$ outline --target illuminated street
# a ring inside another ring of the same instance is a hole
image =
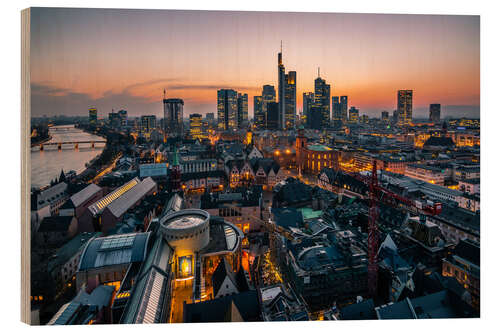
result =
[[[183,302],[190,303],[192,302],[193,282],[193,278],[188,280],[180,281],[174,281],[174,287],[173,291],[172,300],[171,317],[170,322],[175,323],[183,323]]]

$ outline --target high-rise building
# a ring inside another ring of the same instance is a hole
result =
[[[395,123],[399,123],[399,117],[400,119],[399,111],[397,110],[393,110],[392,122]]]
[[[127,116],[127,110],[122,110],[124,109],[120,110],[119,109],[118,114],[120,119],[121,127],[123,127],[127,126],[128,117]]]
[[[397,122],[401,125],[409,125],[412,121],[412,102],[413,90],[398,90],[397,97],[397,108],[399,115],[400,120]]]
[[[312,111],[314,104],[314,93],[310,92],[304,92],[303,95],[303,111],[302,111],[306,118],[306,127],[309,128],[313,128],[312,123]]]
[[[254,96],[254,122],[257,129],[264,129],[266,125],[266,119],[265,114],[263,111],[263,97],[261,96]]]
[[[434,123],[440,123],[440,116],[441,108],[441,104],[430,104],[429,111],[429,120]]]
[[[282,59],[282,47],[278,55],[278,93],[279,115],[279,129],[293,128],[295,124],[296,108],[296,71],[290,71],[286,74]]]
[[[278,95],[279,119],[278,121],[280,129],[284,129],[285,109],[285,68],[283,64],[282,57],[282,50],[281,48],[278,54]]]
[[[352,123],[358,123],[359,119],[359,110],[353,106],[349,110],[349,122]]]
[[[244,128],[248,123],[248,94],[246,94],[238,93],[237,97],[238,119],[238,128]]]
[[[272,102],[276,102],[276,91],[273,85],[264,85],[262,89],[261,102],[260,100],[261,106],[261,114],[259,115],[258,124],[259,124],[260,124],[261,128],[266,127],[267,121],[267,105]],[[255,110],[255,98],[254,100],[254,112]],[[254,114],[255,117],[257,122],[257,117],[255,113]],[[260,125],[256,126],[259,128],[259,126]]]
[[[333,121],[341,121],[342,119],[342,103],[341,105],[339,96],[333,96],[332,99],[332,117]]]
[[[165,136],[183,136],[183,109],[184,103],[183,99],[173,98],[166,99],[166,92],[164,89],[164,97],[163,101],[164,109],[164,132]]]
[[[141,116],[141,133],[145,138],[149,139],[149,138],[151,134],[156,128],[156,116],[154,115],[145,115]]]
[[[363,115],[360,117],[361,123],[367,123],[369,122],[369,118],[368,115]]]
[[[279,129],[279,103],[274,102],[270,102],[267,106],[267,119],[266,128],[271,130],[275,130]]]
[[[320,77],[318,68],[318,77],[315,81],[315,85],[314,104],[316,108],[321,114],[321,129],[326,128],[330,126],[330,85],[325,83],[327,82]]]
[[[285,90],[285,121],[284,128],[288,129],[292,129],[295,125],[296,109],[296,71],[289,71],[285,76],[285,83],[286,81]]]
[[[264,114],[267,110],[267,103],[274,102],[276,102],[276,92],[274,86],[270,85],[264,85],[262,91],[262,98],[263,108]]]
[[[97,109],[95,108],[89,108],[89,125],[93,127],[97,126]]]
[[[343,123],[347,123],[348,119],[348,96],[342,96],[340,97],[341,109],[341,119]]]
[[[212,112],[210,113],[206,113],[206,117],[205,115],[207,121],[209,122],[213,122],[215,119],[214,113]]]
[[[202,115],[200,114],[194,113],[189,116],[190,131],[189,133],[192,139],[201,139],[205,136],[203,136],[202,125]]]
[[[389,121],[389,112],[387,111],[382,111],[381,114],[381,121],[385,123],[388,123]]]
[[[230,89],[220,89],[217,93],[217,106],[218,128],[221,131],[232,130],[237,129],[238,121],[238,101],[237,91]]]
[[[109,125],[111,128],[116,128],[120,127],[121,123],[121,119],[119,114],[113,111],[110,113],[108,113],[108,117]]]

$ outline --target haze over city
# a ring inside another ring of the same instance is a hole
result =
[[[360,113],[378,117],[383,109],[392,112],[396,107],[397,89],[412,89],[414,93],[414,117],[426,117],[430,103],[442,104],[442,116],[460,116],[479,117],[480,90],[479,77],[479,16],[338,14],[328,13],[227,12],[192,11],[34,8],[31,22],[32,82],[32,115],[86,115],[89,107],[95,106],[101,116],[113,110],[126,109],[132,117],[147,114],[162,115],[163,88],[169,98],[182,98],[185,103],[184,114],[216,112],[218,88],[231,88],[249,94],[249,114],[253,116],[253,96],[260,95],[263,84],[277,85],[276,56],[283,40],[283,60],[286,70],[297,71],[297,112],[302,110],[302,92],[314,91],[314,81],[320,67],[320,76],[331,85],[332,95],[349,95],[350,104],[360,109]]]

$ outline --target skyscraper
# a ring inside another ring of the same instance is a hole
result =
[[[330,126],[330,85],[325,83],[327,82],[321,78],[319,74],[319,68],[318,70],[318,77],[315,81],[315,86],[314,103],[316,108],[321,114],[321,129],[325,128]]]
[[[217,106],[218,128],[221,131],[232,130],[237,128],[238,122],[238,95],[236,91],[231,89],[220,89],[217,93]]]
[[[296,110],[296,71],[289,71],[285,76],[285,83],[286,81],[285,90],[285,122],[284,126],[286,129],[290,129],[294,128],[295,124]]]
[[[118,128],[121,124],[121,119],[119,114],[112,111],[112,112],[108,114],[109,126],[112,128]]]
[[[385,123],[388,123],[389,121],[389,112],[387,111],[382,111],[381,114],[381,121]]]
[[[276,102],[276,92],[274,86],[270,85],[264,85],[262,91],[263,110],[266,111],[267,109],[267,103],[274,102]]]
[[[164,105],[164,133],[165,137],[170,135],[173,136],[183,136],[183,109],[184,103],[182,99],[174,98],[166,99],[166,92],[164,89],[163,107]]]
[[[359,119],[359,110],[353,106],[349,110],[349,122],[352,123],[358,123]]]
[[[254,123],[257,129],[261,129],[265,128],[266,124],[266,120],[265,115],[263,111],[263,97],[261,96],[254,96]]]
[[[242,128],[246,126],[248,123],[248,94],[244,94],[238,93],[237,97],[237,101],[238,115],[237,114],[238,122],[238,128]]]
[[[279,116],[278,120],[279,128],[283,130],[285,123],[285,68],[282,59],[282,45],[278,54],[278,102]]]
[[[340,127],[342,123],[342,103],[341,105],[340,100],[339,96],[333,96],[332,99],[332,115],[334,126],[335,127]]]
[[[214,122],[215,119],[214,114],[213,112],[209,112],[211,113],[206,113],[206,117],[205,115],[207,121],[210,122]]]
[[[313,128],[312,125],[312,109],[314,105],[314,93],[310,92],[304,92],[303,95],[303,113],[306,117],[306,127],[309,128]]]
[[[97,109],[95,108],[89,108],[89,125],[93,127],[95,127],[97,124]]]
[[[340,97],[341,109],[341,119],[342,123],[347,123],[348,119],[348,96],[342,96]]]
[[[278,93],[279,115],[279,129],[293,128],[295,124],[296,108],[296,71],[290,71],[286,74],[282,59],[282,46],[278,55]]]
[[[122,110],[124,109],[120,110],[119,109],[118,113],[120,120],[122,128],[123,127],[127,126],[128,117],[127,116],[127,110]]]
[[[267,106],[267,121],[266,128],[271,130],[275,130],[279,129],[279,104],[275,102],[269,102]]]
[[[191,138],[196,139],[201,139],[203,138],[202,131],[202,115],[200,114],[194,113],[189,116],[190,131],[189,132]]]
[[[141,116],[141,133],[145,138],[149,139],[151,134],[154,129],[156,129],[156,116],[154,115],[143,115],[145,116]]]
[[[399,115],[399,119],[398,123],[401,125],[409,125],[412,121],[412,100],[413,90],[398,90],[397,99],[397,108]]]
[[[440,118],[441,104],[430,104],[429,111],[429,120],[434,123],[440,123]]]

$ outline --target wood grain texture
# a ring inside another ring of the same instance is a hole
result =
[[[30,8],[21,11],[21,106],[21,303],[21,321],[27,324],[31,324],[30,281],[30,263],[31,259],[30,250],[30,234],[31,230],[30,207],[30,150],[29,145],[31,105],[30,72]]]

